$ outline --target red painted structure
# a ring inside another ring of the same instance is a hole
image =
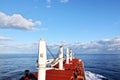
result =
[[[84,70],[84,66],[81,60],[77,59],[73,59],[72,62],[71,60],[69,64],[65,64],[65,61],[63,62],[64,64],[63,63],[64,67],[64,70],[51,69],[46,71],[46,80],[85,80]],[[36,73],[32,73],[36,79],[37,80],[38,74]],[[25,78],[22,80],[32,80],[28,78],[25,79]],[[55,67],[54,65],[54,68],[58,68],[58,63]]]

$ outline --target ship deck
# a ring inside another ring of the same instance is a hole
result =
[[[72,62],[71,60],[69,64],[65,64],[65,61],[63,62],[64,64],[63,63],[64,69],[65,70],[51,69],[46,71],[46,80],[85,80],[84,69],[84,67],[82,61],[78,59],[73,59]],[[37,78],[38,77],[37,73],[34,73],[35,77]],[[58,63],[55,67],[56,69],[58,67]]]

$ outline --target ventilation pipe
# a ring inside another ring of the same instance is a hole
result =
[[[46,52],[46,42],[45,41],[41,39],[39,42],[39,48],[38,61],[38,80],[46,80],[46,63],[47,59]]]
[[[69,64],[69,50],[70,49],[66,48],[66,64]]]
[[[63,70],[63,48],[64,47],[60,46],[59,53],[59,69],[62,70]]]

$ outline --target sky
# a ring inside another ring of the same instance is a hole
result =
[[[33,53],[37,52],[37,44],[40,39],[41,38],[45,40],[46,40],[47,44],[54,50],[56,49],[56,45],[63,45],[66,47],[77,48],[78,46],[78,51],[80,51],[84,53],[120,53],[120,5],[120,0],[0,0],[0,53]]]

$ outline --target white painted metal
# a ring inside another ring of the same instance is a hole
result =
[[[59,57],[55,59],[52,61],[51,67],[52,67],[59,63]]]
[[[63,70],[63,48],[64,47],[60,46],[59,53],[59,69],[62,70]]]
[[[71,56],[73,56],[72,49],[70,49],[70,60],[71,62],[73,57]]]
[[[38,80],[46,80],[46,63],[47,59],[46,52],[46,42],[45,41],[41,39],[39,43],[39,48],[38,61]]]
[[[69,50],[70,49],[66,48],[66,64],[69,64]]]

